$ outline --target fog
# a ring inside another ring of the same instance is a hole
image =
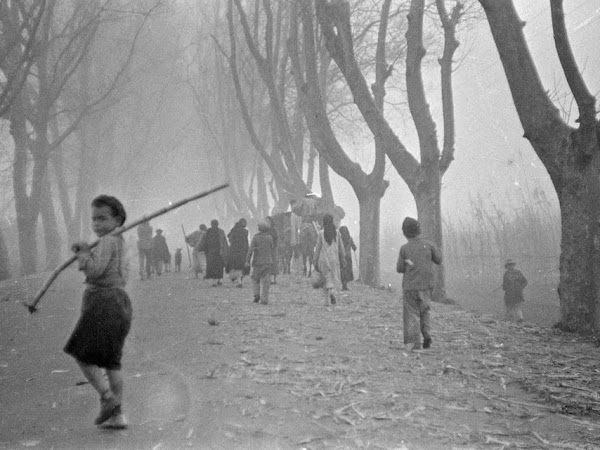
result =
[[[248,149],[241,166],[249,172],[260,158],[248,142],[227,142],[211,134],[216,126],[201,105],[213,105],[220,100],[205,97],[211,88],[203,85],[203,76],[209,65],[220,59],[221,83],[230,83],[218,46],[202,25],[219,9],[200,2],[175,2],[149,19],[138,42],[129,76],[110,105],[95,114],[89,126],[93,128],[97,122],[111,122],[112,136],[107,144],[101,134],[89,145],[96,146],[100,164],[112,150],[110,175],[99,181],[97,190],[122,198],[132,219],[225,181],[237,174],[220,163],[229,144]],[[456,133],[455,159],[443,180],[442,204],[445,221],[472,220],[474,205],[490,206],[509,215],[523,206],[534,192],[541,192],[554,210],[558,208],[555,194],[546,171],[525,139],[487,23],[482,18],[461,31],[454,78]],[[554,49],[548,3],[517,0],[515,5],[526,24],[525,34],[544,84],[572,122],[576,114]],[[577,0],[566,5],[566,21],[576,59],[593,94],[600,90],[600,52],[596,49],[600,38],[600,9],[595,1]],[[405,215],[416,215],[414,202],[402,179],[388,162],[386,177],[390,184],[381,204],[382,272],[390,271],[402,240],[398,227]],[[182,226],[187,233],[216,217],[221,219],[223,228],[229,229],[239,217],[227,211],[225,194],[220,193],[156,219],[151,225],[163,229],[171,247],[183,247]],[[15,225],[14,201],[11,187],[12,145],[8,124],[2,120],[1,137],[2,190],[2,209],[10,227]],[[357,241],[359,232],[359,215],[357,198],[346,181],[330,170],[335,202],[345,209],[344,223]],[[347,152],[366,168],[371,163],[373,142],[362,121],[357,121],[355,130],[340,138]],[[404,144],[417,156],[418,143],[410,115],[400,108],[390,113],[389,121]],[[443,132],[436,64],[427,68],[428,100],[436,122],[439,137]],[[64,157],[74,160],[79,143],[75,135],[64,141]],[[92,56],[101,59],[111,52],[105,48]],[[220,126],[233,128],[244,126],[239,120]],[[404,77],[403,70],[396,70],[392,77]],[[319,192],[318,179],[315,175],[314,191]]]

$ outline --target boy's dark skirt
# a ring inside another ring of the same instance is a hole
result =
[[[132,317],[132,309],[130,300],[127,294],[122,288],[87,288],[84,293],[80,318],[64,348],[65,352],[84,364],[96,365],[109,370],[119,370],[121,366],[121,359],[125,339],[130,329]]]

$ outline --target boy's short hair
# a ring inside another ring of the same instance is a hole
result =
[[[270,228],[270,224],[264,220],[263,220],[258,223],[258,230],[261,231],[268,231]]]
[[[125,223],[127,216],[126,212],[122,204],[116,197],[105,195],[100,195],[93,199],[91,205],[94,207],[99,208],[103,206],[108,206],[111,210],[112,216],[120,219],[120,223],[119,226],[121,226]]]

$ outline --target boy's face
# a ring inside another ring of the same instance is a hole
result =
[[[100,207],[92,207],[92,219],[93,231],[99,238],[109,233],[119,226],[120,219],[112,215],[112,211],[110,207],[104,205]]]

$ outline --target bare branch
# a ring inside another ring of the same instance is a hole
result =
[[[565,22],[563,6],[563,0],[550,0],[553,31],[555,44],[557,52],[564,74],[578,106],[580,116],[578,120],[583,128],[591,131],[595,129],[596,115],[595,106],[596,100],[587,87],[579,70],[572,51],[567,33]]]
[[[463,4],[457,1],[450,16],[446,9],[444,0],[436,0],[436,4],[438,12],[444,32],[444,47],[443,54],[439,61],[441,68],[441,82],[444,131],[444,137],[443,148],[440,163],[440,172],[444,174],[454,158],[455,144],[455,130],[454,103],[452,83],[453,65],[453,56],[460,43],[456,39],[456,27],[462,16]]]

